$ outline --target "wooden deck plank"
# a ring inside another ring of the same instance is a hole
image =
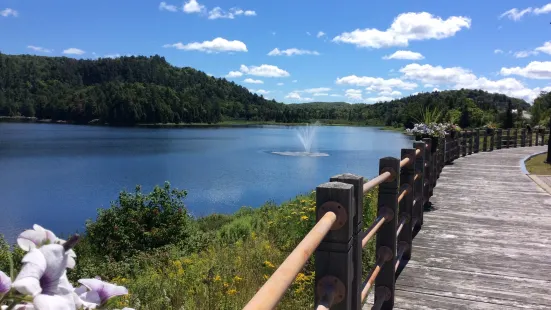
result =
[[[520,161],[527,156],[545,150],[545,146],[496,150],[492,152],[480,153],[458,159],[451,165],[444,167],[431,198],[432,208],[425,213],[423,228],[414,239],[412,259],[401,273],[396,284],[396,309],[551,309],[551,197],[520,170]],[[366,305],[363,309],[371,309]]]

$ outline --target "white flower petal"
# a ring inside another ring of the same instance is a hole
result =
[[[44,232],[33,230],[25,230],[25,231],[21,233],[17,239],[17,242],[20,247],[25,251],[30,251],[31,249],[39,247],[41,245],[47,240],[46,235]]]
[[[70,269],[71,269],[75,268],[76,264],[76,262],[74,258],[70,256],[69,255],[67,261],[67,265],[66,267]]]
[[[50,295],[40,294],[34,298],[33,303],[37,310],[75,310],[76,307],[73,301],[58,295]]]

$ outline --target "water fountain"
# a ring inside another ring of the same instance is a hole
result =
[[[317,122],[313,124],[306,124],[306,126],[302,126],[297,128],[297,137],[300,141],[305,151],[299,152],[292,152],[288,151],[284,152],[271,152],[274,154],[286,156],[299,156],[318,157],[329,156],[327,153],[311,152],[312,146],[315,136],[317,129],[320,124],[321,123]]]

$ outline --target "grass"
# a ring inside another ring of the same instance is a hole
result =
[[[547,157],[546,153],[538,155],[537,155],[531,158],[525,162],[526,168],[530,174],[541,175],[551,175],[551,164],[544,163]]]

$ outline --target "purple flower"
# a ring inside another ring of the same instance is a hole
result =
[[[80,297],[83,301],[96,304],[101,305],[105,304],[110,298],[114,297],[128,294],[128,290],[124,287],[104,282],[98,279],[82,279],[78,281],[80,283],[91,291],[85,292],[80,287],[75,291]]]
[[[0,297],[1,297],[5,294],[10,291],[12,282],[11,283],[11,278],[4,273],[5,272],[0,271]]]
[[[33,248],[22,260],[23,266],[12,286],[18,291],[23,294],[32,296],[34,307],[39,310],[74,310],[76,307],[74,299],[74,289],[67,279],[66,272],[67,263],[69,256],[65,247],[58,244],[48,244],[37,249]],[[74,244],[74,240],[71,240],[70,244]]]
[[[57,237],[53,232],[44,228],[39,225],[33,225],[33,230],[26,230],[18,236],[17,242],[21,249],[28,251],[39,248],[45,245],[52,244],[58,244],[63,245],[66,241]],[[76,253],[71,249],[69,249],[67,254],[69,255],[69,259],[67,261],[67,268],[74,268],[76,264],[75,257],[76,259]]]

